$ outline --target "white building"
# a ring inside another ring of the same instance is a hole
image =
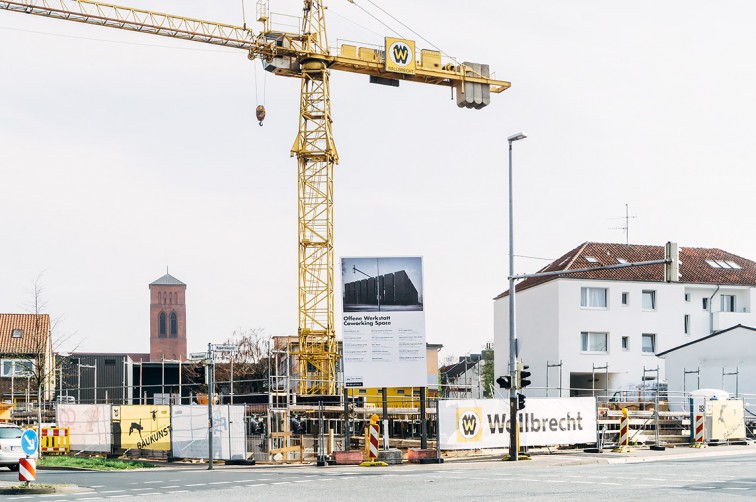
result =
[[[756,328],[738,325],[689,342],[658,354],[665,361],[669,391],[674,392],[690,391],[698,388],[707,389],[719,389],[727,391],[733,396],[749,395],[751,399],[756,398]]]
[[[665,380],[664,363],[656,354],[738,324],[756,326],[756,317],[752,310],[756,302],[756,263],[718,249],[680,247],[680,282],[665,283],[663,264],[525,279],[516,288],[516,327],[520,359],[531,368],[533,385],[528,388],[528,395],[546,395],[547,364],[563,364],[548,370],[549,395],[557,396],[561,371],[563,394],[581,395],[612,389],[641,382],[644,376],[643,369],[660,368],[660,378]],[[664,259],[664,246],[610,244],[587,242],[568,252],[540,271],[565,271],[583,268]],[[509,351],[509,291],[494,298],[495,376],[507,374]],[[647,373],[646,378],[654,378],[654,373]]]

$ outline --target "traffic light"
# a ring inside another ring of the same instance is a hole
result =
[[[518,410],[521,410],[525,409],[525,404],[526,396],[523,394],[519,393],[517,394],[518,404]]]
[[[680,269],[681,263],[679,257],[679,248],[677,243],[671,242],[667,242],[665,248],[665,278],[666,282],[679,282],[681,277]]]
[[[516,371],[517,375],[516,384],[516,388],[521,389],[526,387],[532,383],[528,378],[530,377],[532,373],[528,371],[529,366],[524,364],[520,362],[521,363],[517,363],[517,369]]]
[[[510,389],[512,387],[511,382],[511,376],[506,375],[508,376],[501,376],[496,379],[496,383],[502,388],[506,389]]]

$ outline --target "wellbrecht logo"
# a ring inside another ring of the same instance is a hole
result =
[[[401,66],[407,66],[411,61],[412,57],[409,46],[403,42],[394,42],[390,47],[390,51],[389,55],[394,63]]]
[[[385,50],[386,54],[385,61],[385,68],[387,71],[411,75],[415,74],[416,69],[415,52],[415,45],[414,41],[387,37],[385,40]]]
[[[482,425],[481,418],[482,414],[480,408],[459,408],[457,411],[457,432],[460,441],[480,441],[482,434]]]

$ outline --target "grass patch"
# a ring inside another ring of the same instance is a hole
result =
[[[91,469],[107,471],[136,469],[143,468],[152,468],[156,466],[145,462],[116,459],[110,459],[99,457],[81,457],[59,456],[49,456],[43,458],[38,461],[38,465],[43,466],[71,467]]]

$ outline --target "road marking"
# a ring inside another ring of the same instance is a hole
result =
[[[123,498],[132,497],[132,495],[127,494],[125,495],[119,495],[109,496],[106,498]]]
[[[276,485],[291,484],[291,482],[289,481],[284,481],[280,482],[276,482],[270,484],[272,485]]]
[[[97,493],[100,493],[104,494],[107,493],[122,493],[126,490],[110,490],[106,491],[101,491]]]
[[[90,488],[100,488],[105,487],[105,485],[91,485]]]
[[[602,482],[597,482],[597,484],[605,485],[618,486],[622,486],[622,484],[620,483]]]
[[[644,480],[649,481],[666,481],[666,479],[656,478],[643,478]]]
[[[299,480],[293,481],[296,483],[305,483],[314,481],[315,480],[308,479],[306,480]]]
[[[190,491],[188,490],[173,490],[175,491],[170,491],[164,492],[167,494],[183,493],[187,493]]]
[[[153,490],[153,488],[134,488],[136,489],[131,489],[131,491],[138,491]]]
[[[214,485],[225,484],[229,484],[232,482],[230,481],[219,481],[215,482],[211,482],[207,484]]]
[[[716,487],[714,486],[698,486],[697,489],[716,489]]]
[[[174,485],[170,486],[164,486],[160,488],[162,489],[170,489],[177,488],[181,487],[177,485]]]
[[[203,486],[207,485],[207,483],[198,483],[196,484],[191,484],[183,485],[186,487]]]
[[[150,484],[159,483],[163,483],[166,481],[158,480],[156,481],[146,481],[142,483],[145,484]]]
[[[264,486],[264,484],[252,484],[248,485],[245,485],[245,487],[255,487]]]
[[[747,487],[724,487],[721,489],[730,490],[749,490],[749,488]]]
[[[244,483],[256,481],[256,479],[247,479],[245,480],[241,480],[231,481],[234,483]]]

